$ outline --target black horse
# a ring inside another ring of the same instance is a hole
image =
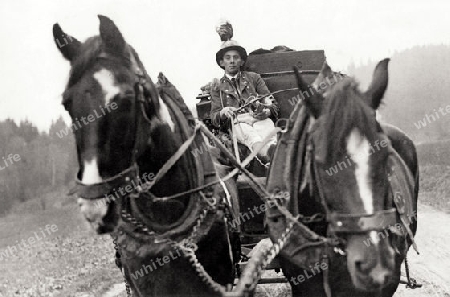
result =
[[[397,289],[400,279],[400,267],[413,240],[417,225],[418,164],[416,150],[411,140],[396,127],[379,124],[376,118],[376,111],[380,104],[388,84],[388,58],[377,64],[371,86],[363,94],[354,79],[346,76],[337,76],[326,63],[312,86],[308,86],[296,70],[299,90],[304,96],[303,102],[298,105],[289,118],[287,131],[281,138],[274,156],[267,183],[268,192],[289,191],[291,196],[283,202],[294,217],[303,223],[293,229],[287,244],[279,256],[282,268],[292,287],[293,296],[392,296]],[[276,240],[292,221],[274,208],[270,208],[267,214],[267,221],[271,238]]]
[[[152,82],[134,49],[128,45],[116,25],[107,17],[100,16],[100,35],[88,39],[83,43],[64,33],[57,23],[53,28],[53,34],[59,50],[71,65],[70,77],[63,95],[63,104],[73,120],[79,166],[78,183],[74,191],[78,196],[78,202],[86,219],[99,234],[111,232],[118,248],[118,264],[123,270],[134,296],[212,296],[224,291],[224,286],[234,283],[234,267],[225,215],[230,207],[229,201],[237,201],[236,183],[231,179],[225,181],[227,188],[219,178],[226,172],[222,169],[217,170],[209,151],[205,150],[196,156],[190,152],[205,147],[205,141],[177,90],[161,74],[158,89]]]

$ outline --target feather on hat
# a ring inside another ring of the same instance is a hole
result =
[[[216,31],[219,35],[222,42],[220,49],[216,54],[216,61],[219,66],[223,69],[225,68],[220,65],[220,61],[223,59],[225,52],[232,50],[236,50],[240,54],[241,58],[244,62],[244,65],[247,58],[247,54],[246,49],[240,46],[238,42],[230,39],[233,37],[233,28],[231,24],[226,20],[222,20],[216,27]]]

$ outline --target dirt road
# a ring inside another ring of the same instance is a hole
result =
[[[411,277],[415,278],[419,283],[423,284],[422,288],[414,289],[416,290],[408,289],[404,285],[400,285],[395,297],[422,297],[426,296],[441,297],[450,297],[450,214],[439,211],[429,206],[419,204],[418,219],[418,228],[416,240],[420,254],[418,256],[412,248],[408,255]],[[272,297],[289,296],[286,285],[279,285],[279,287],[263,285],[259,287],[257,294],[258,297],[268,296]],[[124,286],[120,284],[116,284],[104,297],[111,297],[124,296]],[[404,270],[402,275],[405,275]],[[406,279],[406,277],[401,278]]]

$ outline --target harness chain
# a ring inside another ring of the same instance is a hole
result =
[[[116,266],[120,269],[123,275],[126,291],[128,297],[131,297],[131,290],[128,282],[125,276],[125,275],[121,261],[121,254],[120,254],[118,245],[116,237],[115,238],[112,234],[111,237],[113,238],[113,242],[115,251],[115,262]]]
[[[243,277],[241,277],[236,287],[236,291],[231,294],[227,294],[226,296],[245,296],[245,292],[246,293],[252,292],[255,288],[260,278],[263,271],[273,260],[279,253],[284,247],[293,229],[294,224],[292,221],[281,235],[277,242],[273,243],[271,247],[262,251],[257,250],[254,255],[250,259],[243,273],[242,272]]]
[[[202,213],[200,214],[192,231],[186,239],[181,242],[176,242],[169,239],[164,240],[174,247],[182,251],[185,257],[185,251],[189,251],[195,255],[195,252],[197,248],[195,244],[192,240],[195,236],[197,232],[198,228],[202,223],[206,217],[208,212],[212,210],[215,211],[215,208],[207,208],[209,209],[204,209]],[[137,220],[130,214],[126,210],[122,210],[122,218],[126,221],[134,225],[140,231],[150,236],[154,236],[155,232],[148,230],[143,223]],[[125,283],[127,291],[127,296],[131,297],[131,293],[128,283],[124,274]],[[209,207],[214,207],[210,205],[215,205],[215,198],[212,198],[214,202],[211,203],[207,200]],[[116,255],[116,259],[120,259],[120,255],[117,251]],[[118,245],[116,240],[114,239],[115,249]],[[203,194],[201,198],[207,199]],[[118,267],[121,268],[121,265],[116,263]],[[190,244],[194,244],[194,247],[189,246]],[[160,241],[157,243],[162,243],[165,241]],[[115,250],[118,251],[118,249]]]

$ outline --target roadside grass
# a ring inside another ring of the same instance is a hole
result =
[[[420,183],[419,200],[420,202],[446,212],[450,212],[450,141],[444,141],[442,142],[427,144],[422,144],[417,146],[420,174]]]
[[[432,206],[442,211],[450,212],[450,166],[444,165],[425,165],[420,168],[420,192],[419,201],[424,204]]]
[[[430,143],[424,143],[417,145],[417,149],[419,160],[421,165],[446,165],[450,166],[450,140],[443,141]]]

